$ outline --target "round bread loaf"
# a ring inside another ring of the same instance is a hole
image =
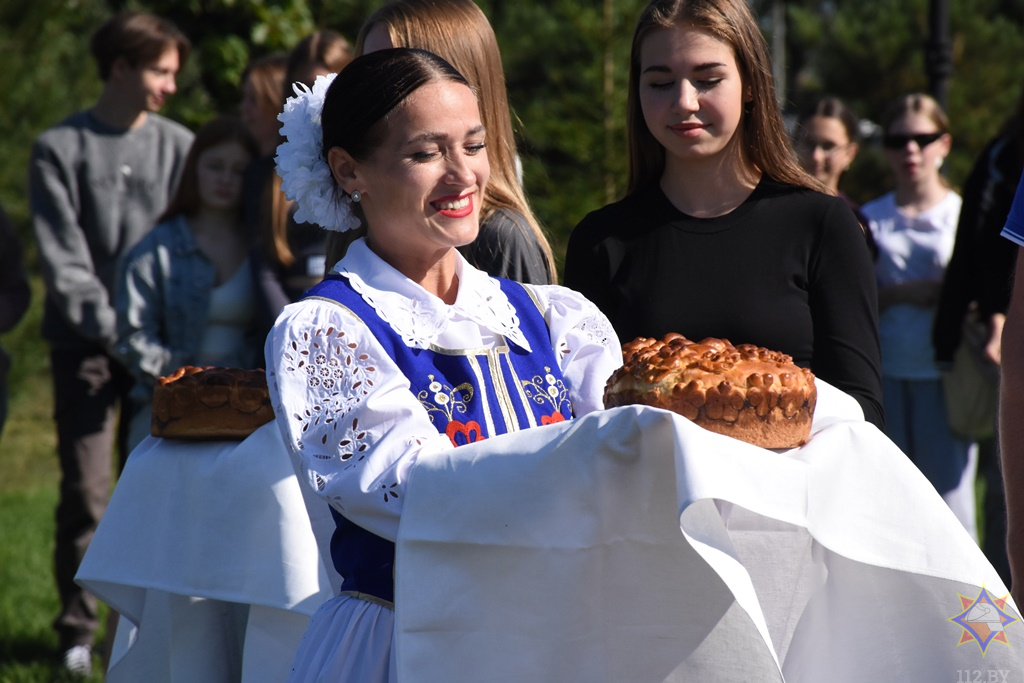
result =
[[[624,365],[613,373],[606,384],[604,398],[606,408],[631,404],[644,404],[673,411],[709,430],[767,448],[791,448],[805,443],[809,436],[817,395],[812,371],[796,366],[789,355],[748,344],[733,346],[728,340],[709,338],[697,343],[677,334],[668,334],[660,340],[640,337],[623,346]]]
[[[171,375],[158,378],[153,393],[151,432],[153,436],[166,438],[207,440],[214,439],[242,440],[274,417],[264,370],[214,367],[183,366]]]

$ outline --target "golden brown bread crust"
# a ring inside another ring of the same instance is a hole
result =
[[[747,344],[733,346],[728,340],[708,338],[697,344],[678,334],[668,334],[660,340],[640,337],[623,346],[624,365],[613,373],[606,384],[604,398],[606,408],[632,404],[644,404],[671,410],[714,432],[727,435],[766,448],[791,448],[805,443],[809,436],[817,396],[813,372],[792,364],[792,358],[786,354]]]
[[[253,369],[183,366],[170,375],[158,378],[153,393],[151,432],[155,437],[203,440],[215,439],[243,439],[259,427],[273,419],[274,414],[270,401],[265,372],[261,369]]]

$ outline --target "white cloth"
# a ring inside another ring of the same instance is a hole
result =
[[[404,499],[407,474],[419,456],[453,449],[448,437],[438,432],[422,402],[410,391],[410,383],[363,322],[352,312],[335,302],[310,298],[286,307],[268,338],[266,352],[270,393],[285,441],[300,460],[303,480],[348,519],[385,539],[395,540]],[[496,281],[455,254],[459,289],[455,303],[449,306],[384,262],[359,239],[334,269],[348,277],[354,289],[411,348],[481,351],[512,343],[529,350],[515,310]],[[341,595],[315,614],[295,658],[292,681],[332,680],[365,683],[388,680],[395,668],[391,667],[393,614],[388,608]],[[546,319],[551,343],[577,416],[602,408],[605,379],[621,364],[621,346],[605,315],[581,295],[562,287],[525,285]]]
[[[975,600],[983,586],[1000,599],[1008,592],[992,567],[928,482],[879,430],[864,421],[852,398],[821,382],[812,440],[789,452],[772,452],[706,431],[672,413],[645,407],[624,407],[419,458],[411,473],[397,546],[396,605],[396,658],[400,683],[551,681],[827,681],[956,681],[961,670],[1024,670],[1024,624],[1006,625],[1008,643],[990,643],[984,657],[974,642],[957,647],[964,629],[950,619],[965,611],[960,595]]]
[[[978,542],[978,531],[976,487],[979,451],[979,445],[976,441],[967,446],[967,463],[956,486],[950,490],[943,492],[941,496],[974,540]]]
[[[328,601],[314,614],[298,648],[288,681],[298,683],[309,681],[368,683],[395,683],[394,651],[392,645],[394,630],[394,610],[382,605],[347,595],[341,595]]]
[[[321,559],[333,527],[325,504],[300,486],[276,424],[268,423],[243,442],[189,442],[147,438],[130,456],[75,579],[123,616],[107,681],[196,683],[235,680],[255,683],[283,681],[309,617],[336,589]]]
[[[962,199],[951,189],[939,203],[915,216],[908,215],[897,206],[894,193],[889,193],[861,207],[877,244],[876,275],[879,286],[886,287],[916,281],[941,282],[952,254]],[[881,311],[879,323],[883,375],[906,379],[935,379],[940,376],[934,360],[931,343],[931,332],[935,308],[898,304]]]

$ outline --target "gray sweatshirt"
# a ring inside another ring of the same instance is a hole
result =
[[[42,334],[52,344],[66,346],[98,344],[107,347],[114,341],[116,316],[112,304],[120,258],[155,225],[177,185],[193,135],[186,127],[155,114],[149,114],[142,126],[128,131],[112,129],[97,120],[87,111],[81,111],[41,134],[34,143],[30,162],[29,197],[46,294]]]

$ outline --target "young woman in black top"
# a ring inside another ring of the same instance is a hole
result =
[[[570,236],[565,265],[565,283],[589,297],[607,314],[622,341],[677,332],[696,340],[711,336],[782,350],[822,379],[856,397],[867,420],[882,426],[876,291],[872,263],[859,224],[846,203],[801,169],[792,151],[778,110],[767,47],[744,0],[653,0],[640,17],[633,40],[628,101],[630,172],[627,197],[586,216]]]

